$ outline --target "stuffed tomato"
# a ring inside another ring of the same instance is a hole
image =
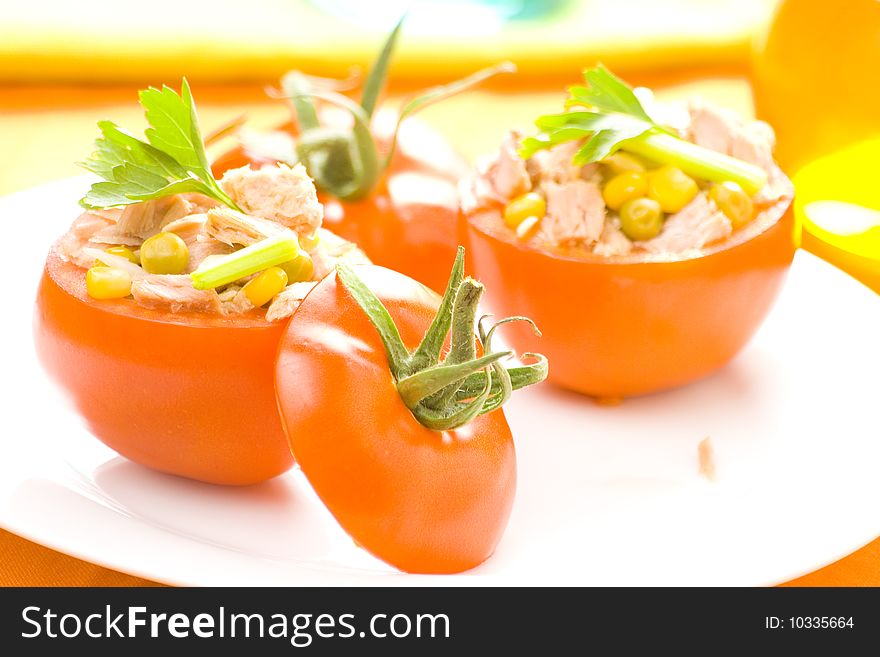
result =
[[[145,142],[103,121],[96,151],[84,165],[102,178],[80,202],[87,209],[50,250],[37,296],[34,332],[37,351],[47,370],[66,392],[94,435],[125,457],[156,470],[217,484],[252,484],[287,471],[293,461],[276,406],[273,377],[276,351],[288,319],[309,289],[341,259],[368,262],[352,245],[320,227],[322,211],[312,182],[302,167],[276,166],[230,171],[218,182],[209,172],[187,84],[180,95],[168,88],[147,90],[140,95],[149,121]],[[173,125],[156,118],[156,112],[175,117]],[[173,126],[186,126],[183,134]]]
[[[524,139],[515,133],[462,184],[461,239],[468,247],[472,271],[487,284],[489,308],[501,312],[516,307],[536,321],[544,333],[544,349],[554,365],[549,379],[558,385],[597,397],[618,398],[673,388],[709,374],[731,360],[750,339],[771,307],[793,257],[796,236],[790,207],[794,188],[772,160],[773,133],[765,123],[744,121],[727,111],[696,100],[686,106],[662,107],[644,93],[637,94],[602,67],[586,72],[587,86],[572,88],[567,112],[538,118],[539,135]],[[527,336],[514,326],[508,339],[517,348]]]
[[[288,469],[293,463],[275,406],[272,367],[284,324],[253,316],[232,319],[200,313],[172,313],[138,307],[129,300],[95,300],[87,295],[83,269],[66,260],[54,248],[48,258],[37,298],[36,345],[44,366],[68,393],[93,434],[125,457],[151,468],[212,483],[245,484],[268,479]]]
[[[399,24],[387,41],[364,84],[360,103],[334,89],[344,83],[313,78],[295,71],[283,77],[280,96],[290,101],[293,120],[273,131],[256,132],[244,126],[238,133],[240,144],[214,161],[214,173],[220,175],[229,168],[278,162],[303,164],[315,181],[326,210],[326,226],[344,238],[358,244],[373,262],[413,277],[438,292],[445,288],[447,263],[455,257],[457,244],[456,225],[458,210],[457,183],[468,172],[468,164],[441,135],[423,123],[404,119],[417,110],[471,87],[496,74],[515,70],[508,62],[480,71],[462,80],[431,89],[403,104],[399,111],[375,111],[399,29]]]

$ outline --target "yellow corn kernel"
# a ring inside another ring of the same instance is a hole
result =
[[[618,151],[600,161],[612,175],[620,174],[625,172],[642,171],[647,170],[641,159],[634,155],[623,151]]]
[[[647,195],[648,181],[646,173],[638,171],[630,171],[616,175],[605,184],[603,191],[603,198],[607,207],[616,211],[627,201]]]
[[[249,301],[256,307],[262,306],[268,302],[285,288],[288,282],[288,277],[286,272],[280,267],[270,267],[262,272],[252,279],[244,286],[243,290]]]
[[[754,214],[754,206],[752,200],[739,184],[729,181],[715,184],[711,187],[708,196],[716,205],[723,214],[728,217],[734,229],[742,227],[752,219]]]
[[[546,212],[546,201],[541,195],[535,192],[529,192],[513,199],[508,203],[504,209],[504,219],[506,224],[511,228],[515,229],[526,219],[530,217],[537,217],[539,220],[543,218]]]
[[[694,180],[678,168],[670,165],[665,165],[648,173],[648,196],[658,202],[665,213],[674,213],[679,211],[683,208],[697,195],[699,188]]]
[[[314,272],[314,266],[312,258],[305,251],[301,251],[295,258],[279,265],[279,267],[283,269],[287,275],[289,283],[307,281],[311,280]]]
[[[112,246],[104,250],[106,253],[126,258],[131,262],[140,265],[139,252],[136,255],[129,247],[119,245],[121,246]]]
[[[88,295],[95,299],[114,299],[127,297],[131,291],[132,277],[125,271],[105,266],[94,266],[86,272],[86,287]]]
[[[318,231],[315,231],[312,235],[307,237],[299,236],[298,241],[300,248],[306,251],[311,252],[315,250],[320,242],[320,236]]]
[[[534,215],[527,217],[516,227],[515,231],[518,238],[522,240],[528,239],[536,233],[540,225],[542,218]]]

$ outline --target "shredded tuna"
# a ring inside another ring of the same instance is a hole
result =
[[[319,280],[325,276],[334,269],[339,260],[344,260],[350,264],[371,264],[366,254],[353,243],[347,241],[327,229],[320,229],[318,233],[319,239],[317,247],[309,254],[312,258],[314,267],[313,279]]]
[[[247,246],[272,236],[283,233],[289,229],[275,222],[247,215],[223,206],[208,210],[206,227],[207,233],[211,238],[231,246],[236,245]]]
[[[543,182],[550,181],[560,183],[570,182],[580,179],[589,179],[598,169],[598,165],[593,164],[583,167],[572,163],[572,159],[581,146],[580,142],[566,142],[552,149],[538,152],[525,163],[531,179],[532,186],[537,187]]]
[[[595,254],[606,257],[616,256],[629,254],[632,250],[633,244],[623,233],[620,228],[619,219],[615,218],[606,221],[601,235],[593,250]]]
[[[315,187],[302,164],[297,164],[291,168],[283,163],[276,166],[265,166],[258,170],[254,170],[247,166],[227,171],[220,182],[221,186],[245,213],[273,221],[292,229],[302,235],[311,235],[321,224],[323,213],[322,205],[318,201]]]
[[[193,287],[191,278],[187,275],[157,275],[153,274],[132,282],[131,294],[137,304],[147,308],[172,312],[193,311],[219,313],[221,309],[219,297],[215,290],[198,290]]]
[[[106,244],[122,244],[130,246],[138,246],[147,238],[157,233],[167,224],[192,213],[192,205],[180,195],[173,195],[127,206],[123,210],[117,222],[113,225],[95,234],[92,238],[91,242]]]
[[[662,232],[655,238],[638,244],[649,252],[658,253],[682,253],[701,248],[710,243],[728,236],[733,232],[730,220],[708,199],[706,192],[701,192],[679,212],[671,215],[666,219]]]
[[[267,310],[266,317],[268,321],[277,321],[291,316],[299,306],[306,296],[317,283],[315,282],[297,282],[286,287],[282,292],[275,296]]]
[[[57,245],[57,251],[62,258],[72,262],[78,266],[86,268],[91,267],[95,259],[82,250],[88,247],[93,236],[97,233],[112,226],[115,222],[115,218],[105,212],[87,211],[78,216],[66,234],[60,239]]]
[[[230,284],[217,294],[222,304],[226,304],[232,302],[237,294],[242,288],[242,286],[235,284]]]
[[[227,255],[233,251],[229,246],[223,243],[206,236],[200,235],[190,244],[188,244],[189,254],[189,258],[186,273],[191,273],[197,269],[207,258],[219,256]]]
[[[222,311],[225,314],[240,314],[245,313],[255,308],[244,291],[243,287],[235,286],[235,290],[233,294],[229,294],[221,295]]]
[[[772,155],[775,142],[775,135],[769,125],[760,121],[745,122],[735,113],[729,110],[695,100],[690,102],[688,109],[690,117],[688,136],[690,140],[701,146],[758,165],[769,173],[775,166]]]
[[[714,448],[710,437],[705,437],[698,445],[699,472],[710,481],[714,482],[716,479],[716,472],[714,452]]]
[[[542,186],[547,203],[547,211],[538,234],[539,240],[555,244],[574,243],[591,245],[599,239],[605,225],[605,206],[598,184],[594,181],[576,180],[564,183],[545,182]]]
[[[493,203],[506,203],[508,200],[498,197],[494,190],[483,175],[478,175],[462,178],[459,182],[458,186],[460,205],[464,212],[469,213],[481,208],[489,206]],[[478,171],[482,170],[482,165],[478,163],[477,168]]]
[[[207,214],[201,213],[195,214],[191,214],[166,224],[163,229],[166,232],[173,232],[186,241],[194,240],[198,235],[206,233]]]
[[[531,189],[531,180],[524,161],[517,152],[520,140],[520,135],[512,131],[506,136],[496,157],[484,163],[485,169],[482,174],[495,196],[504,199],[509,199],[527,192]]]
[[[162,229],[166,232],[173,232],[182,238],[187,245],[189,257],[186,273],[191,273],[208,257],[216,255],[225,255],[232,252],[231,246],[210,236],[207,231],[208,215],[201,213],[189,215],[168,224]]]
[[[753,199],[758,206],[766,206],[793,195],[793,187],[772,159],[775,142],[774,130],[764,121],[755,121],[745,122],[734,112],[698,101],[693,101],[689,104],[690,124],[687,137],[697,144],[759,166],[768,173],[768,184]]]
[[[217,200],[199,193],[186,193],[180,195],[190,203],[192,213],[205,213],[210,209],[221,205]]]

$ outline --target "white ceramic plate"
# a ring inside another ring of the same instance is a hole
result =
[[[0,525],[15,533],[92,562],[167,583],[187,585],[419,585],[423,584],[628,585],[761,585],[779,583],[843,557],[880,534],[876,503],[880,496],[880,437],[876,422],[880,303],[873,292],[806,253],[798,253],[785,292],[764,327],[742,355],[716,376],[682,389],[609,407],[545,386],[516,393],[507,413],[516,438],[519,467],[518,494],[509,527],[494,557],[474,571],[455,577],[406,576],[396,572],[357,549],[318,502],[300,473],[292,472],[265,484],[243,489],[214,487],[156,473],[121,459],[89,434],[35,362],[30,332],[34,291],[46,249],[73,219],[84,180],[72,179],[32,189],[0,201],[0,221],[9,244],[0,260],[0,279],[4,284],[0,352]],[[710,435],[716,451],[717,480],[712,484],[698,473],[697,444]]]

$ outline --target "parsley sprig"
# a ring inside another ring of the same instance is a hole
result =
[[[767,182],[767,174],[758,166],[699,146],[679,138],[655,122],[645,110],[631,88],[602,65],[584,71],[585,85],[570,87],[566,108],[581,107],[585,109],[541,116],[535,122],[540,131],[538,135],[524,139],[520,151],[521,158],[529,158],[537,152],[567,142],[584,140],[573,158],[573,164],[581,165],[601,160],[619,149],[639,155],[660,164],[672,164],[692,176],[712,182],[736,181],[749,194],[756,194]]]
[[[198,192],[235,209],[239,209],[223,190],[212,175],[200,130],[194,101],[188,82],[184,78],[180,95],[168,86],[139,91],[139,99],[150,127],[145,131],[146,141],[136,138],[109,121],[97,122],[102,136],[95,141],[95,150],[91,156],[79,165],[101,177],[103,181],[94,184],[80,202],[83,207],[94,209],[123,206],[184,192]]]

